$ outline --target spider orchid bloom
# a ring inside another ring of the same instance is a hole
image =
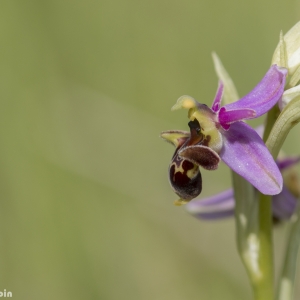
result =
[[[261,138],[251,127],[242,121],[259,117],[269,111],[277,102],[281,98],[284,88],[287,70],[273,65],[268,71],[259,84],[247,95],[235,102],[220,107],[224,84],[220,83],[211,108],[199,103],[191,97],[187,96],[180,97],[172,108],[173,111],[184,107],[188,110],[190,132],[180,131],[167,131],[161,133],[161,137],[173,144],[176,148],[169,169],[169,181],[174,191],[180,198],[175,204],[181,205],[191,200],[200,194],[202,189],[202,180],[199,166],[209,170],[215,170],[222,159],[231,169],[246,179],[263,194],[274,195],[280,193],[282,189],[282,176],[276,164]]]
[[[213,196],[201,199],[196,199],[186,205],[186,209],[189,213],[198,218],[205,220],[213,220],[226,218],[234,215],[235,204],[234,193],[233,189],[229,189]],[[290,218],[295,211],[297,206],[298,201],[293,194],[297,194],[300,192],[295,190],[292,194],[289,189],[284,185],[282,190],[279,194],[272,197],[272,212],[274,220],[286,220]],[[294,157],[292,158],[287,158],[282,160],[278,160],[277,164],[280,170],[283,171],[288,168],[294,165],[300,161],[300,157]]]

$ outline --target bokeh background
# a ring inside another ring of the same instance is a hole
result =
[[[246,274],[236,252],[234,221],[230,219],[217,222],[201,222],[188,215],[183,208],[175,207],[172,203],[177,198],[170,189],[167,178],[167,167],[174,149],[158,138],[160,131],[171,129],[187,129],[186,111],[171,112],[170,108],[181,94],[188,94],[209,105],[215,94],[217,83],[210,52],[216,51],[233,79],[241,96],[253,88],[268,69],[281,29],[285,32],[300,19],[300,1],[292,0],[229,1],[106,0],[94,1],[58,0],[4,1],[0,3],[0,138],[0,291],[9,290],[15,299],[31,299],[172,300],[251,299],[251,292]],[[223,164],[217,172],[203,171],[203,197],[230,187],[230,172]],[[286,236],[286,225],[275,230],[276,260],[278,270]],[[287,141],[286,150],[292,154],[300,153],[299,128],[295,128]],[[299,286],[295,298],[300,296]]]

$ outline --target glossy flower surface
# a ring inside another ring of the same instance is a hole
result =
[[[198,102],[190,96],[181,96],[171,110],[182,108],[188,109],[190,132],[180,131],[167,131],[161,133],[161,137],[170,142],[176,147],[169,169],[169,181],[175,193],[180,197],[179,204],[186,203],[200,194],[202,189],[202,181],[199,166],[209,170],[215,170],[222,159],[231,169],[243,177],[264,194],[274,195],[280,193],[282,189],[282,176],[272,157],[259,135],[249,126],[243,120],[256,118],[268,112],[281,98],[284,88],[287,71],[273,64],[259,84],[248,94],[239,100],[221,107],[221,101],[224,84],[220,84],[211,108]]]
[[[234,193],[233,189],[229,189],[213,196],[201,199],[196,199],[188,204],[187,203],[186,209],[189,213],[198,218],[205,220],[213,220],[226,218],[234,215],[235,204]],[[272,197],[272,212],[274,220],[286,220],[290,218],[295,211],[297,206],[298,201],[295,196],[299,196],[299,191],[295,192],[294,189],[293,194],[285,184],[282,190],[279,194]],[[295,157],[291,158],[287,158],[277,161],[277,164],[280,170],[283,171],[288,168],[294,165],[300,161],[300,157]]]

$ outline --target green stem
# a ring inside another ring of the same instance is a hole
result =
[[[271,197],[266,195],[260,194],[259,197],[259,216],[258,220],[259,224],[258,234],[259,244],[258,262],[262,273],[260,278],[258,279],[256,289],[256,297],[254,298],[261,300],[274,299],[274,280],[273,257],[273,252],[272,229],[272,218]]]
[[[254,294],[254,299],[259,300],[274,300],[273,281],[273,261],[272,244],[271,199],[269,196],[259,194],[246,180],[233,172],[233,185],[235,194],[236,204],[235,216],[237,232],[237,242],[239,254],[248,274]]]
[[[275,123],[267,140],[266,145],[270,151],[273,157],[276,158],[289,132],[296,124],[300,122],[300,96],[297,96],[283,109]]]
[[[263,138],[264,142],[266,142],[275,123],[280,114],[280,110],[279,110],[278,106],[275,106],[269,111],[267,115]]]
[[[279,283],[277,295],[277,300],[292,300],[294,295],[294,285],[295,281],[296,273],[297,262],[300,244],[300,210],[299,207],[297,213],[293,218],[285,255],[284,267],[283,267]]]
[[[258,238],[260,247],[258,253],[258,262],[261,272],[261,276],[257,280],[255,288],[255,299],[274,299],[274,274],[273,251],[272,228],[272,207],[271,196],[265,195],[259,193],[258,218]],[[263,140],[266,141],[278,117],[280,112],[276,105],[273,109],[271,109],[267,115],[266,123]]]
[[[236,203],[236,211],[237,243],[240,256],[249,276],[254,293],[255,300],[274,300],[274,281],[273,258],[272,227],[271,197],[261,194],[257,191],[244,179],[233,172],[233,181]],[[274,108],[268,112],[264,135],[264,140],[266,140],[279,114],[278,108]]]
[[[269,136],[266,142],[267,146],[274,158],[276,158],[289,132],[296,124],[300,122],[300,96],[298,96],[289,102],[287,106],[283,109],[272,128]],[[296,270],[295,268],[298,252],[300,240],[299,236],[300,226],[300,222],[298,219],[293,226],[290,236],[286,253],[284,266],[280,280],[278,290],[277,299],[282,300],[291,300],[293,296],[293,290],[295,278],[295,274]],[[297,216],[299,219],[299,210]]]
[[[233,176],[236,205],[236,220],[238,249],[242,260],[245,266],[252,284],[256,300],[274,300],[274,295],[272,236],[271,197],[264,195],[260,195],[258,200],[250,191],[252,186],[235,173]],[[264,139],[268,148],[275,160],[291,128],[300,122],[300,96],[296,96],[283,110],[278,117],[278,109],[274,108],[268,113]],[[292,285],[294,278],[290,278]]]

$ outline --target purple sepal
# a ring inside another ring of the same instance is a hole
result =
[[[256,112],[252,109],[251,109],[243,108],[245,109],[228,110],[224,107],[222,107],[219,112],[218,116],[219,118],[219,122],[224,129],[227,130],[227,126],[235,122],[240,121],[244,119],[250,119],[255,118],[256,114]]]
[[[243,122],[237,122],[230,125],[230,130],[223,132],[223,141],[224,145],[220,154],[221,159],[234,171],[243,177],[248,181],[262,193],[269,195],[277,195],[282,189],[283,181],[282,176],[273,158],[260,137],[250,126]]]
[[[300,161],[300,156],[296,156],[298,157],[289,157],[281,159],[277,159],[277,164],[280,170],[284,170],[295,165],[296,164]]]
[[[252,109],[256,112],[255,118],[259,117],[267,112],[278,102],[282,95],[284,90],[286,76],[287,74],[287,70],[276,65],[272,65],[271,67],[263,78],[253,90],[245,96],[239,100],[235,102],[225,105],[226,110],[234,110],[247,108]]]
[[[186,205],[186,208],[189,213],[198,218],[209,220],[222,219],[228,217],[233,216],[234,212],[235,203],[234,199],[233,190],[229,189],[225,191],[210,197],[205,198],[197,200],[197,199],[190,202]]]
[[[234,215],[235,203],[234,194],[233,189],[229,189],[213,196],[201,199],[196,199],[186,205],[186,210],[195,217],[206,220],[210,220],[223,219]],[[280,194],[272,196],[272,216],[280,220],[286,220],[290,218],[296,210],[297,206],[297,200],[288,190],[285,186],[284,186]]]
[[[234,209],[228,209],[230,210],[219,211],[221,212],[208,213],[196,215],[194,216],[200,218],[204,220],[220,220],[226,218],[235,216],[234,215]]]
[[[260,137],[263,138],[264,130],[265,129],[264,125],[259,125],[259,126],[255,128],[255,130]]]
[[[219,81],[219,84],[215,98],[212,105],[212,109],[215,113],[216,112],[219,110],[220,106],[223,93],[223,90],[224,86],[222,82],[223,81]]]
[[[292,216],[296,209],[297,205],[297,201],[295,197],[288,191],[288,189],[284,186],[281,193],[272,197],[272,210],[273,216],[281,220],[288,219]]]
[[[203,207],[222,204],[229,199],[235,198],[234,197],[234,193],[232,188],[231,188],[224,191],[209,197],[196,200],[190,202],[185,206],[187,207],[189,211],[196,211],[198,207]]]

